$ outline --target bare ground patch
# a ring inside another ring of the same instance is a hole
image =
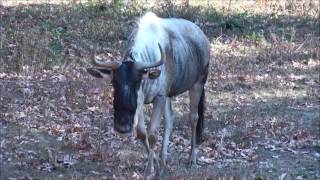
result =
[[[125,45],[125,36],[129,31],[129,26],[120,25],[114,22],[127,22],[143,9],[123,11],[102,5],[96,5],[80,6],[70,8],[55,6],[16,7],[4,8],[2,19],[6,26],[2,30],[0,53],[1,57],[0,90],[1,179],[18,178],[41,179],[45,178],[76,179],[141,179],[147,158],[141,142],[126,137],[122,137],[113,131],[112,100],[112,88],[103,82],[97,81],[89,77],[83,69],[89,66],[87,58],[90,54],[91,45],[97,43],[101,54],[111,58],[119,57],[119,49]],[[200,147],[198,159],[198,169],[192,170],[187,166],[190,144],[190,128],[188,122],[188,102],[187,93],[174,98],[175,125],[170,141],[168,162],[169,168],[165,178],[176,179],[216,179],[220,178],[265,179],[319,179],[320,140],[319,129],[319,65],[319,32],[315,29],[318,22],[308,16],[285,16],[281,18],[274,16],[256,16],[256,14],[226,14],[211,10],[199,13],[197,8],[186,11],[177,8],[175,13],[197,20],[208,36],[212,45],[212,58],[206,92],[207,106],[205,126],[205,141]],[[160,149],[161,136],[159,138],[158,149]],[[150,106],[145,109],[150,114]],[[167,12],[158,9],[159,13]]]

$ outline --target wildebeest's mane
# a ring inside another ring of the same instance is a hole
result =
[[[161,18],[157,17],[154,13],[148,12],[141,18],[134,21],[133,25],[133,29],[130,35],[129,35],[127,47],[124,57],[124,60],[128,60],[150,62],[157,61],[160,57],[160,52],[158,48],[159,43],[163,49],[167,49],[169,45],[169,38],[175,47],[179,46],[180,51],[174,51],[175,56],[179,56],[183,57],[186,53],[192,56],[198,56],[194,53],[198,52],[187,52],[195,44],[192,42],[186,41],[184,36],[188,36],[183,34],[179,31],[175,29],[176,25],[171,22],[165,21]]]
[[[131,34],[129,35],[127,47],[124,57],[125,61],[128,57],[134,61],[139,61],[150,62],[158,60],[160,57],[160,52],[158,48],[158,43],[162,46],[166,46],[164,29],[161,26],[161,19],[154,14],[150,12],[144,15],[144,16],[137,20],[133,24],[133,28]]]

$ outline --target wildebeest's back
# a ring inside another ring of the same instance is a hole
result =
[[[167,19],[165,25],[166,23],[166,30],[169,34],[169,39],[170,37],[173,49],[173,63],[167,62],[167,71],[169,78],[169,87],[168,96],[174,96],[183,92],[191,88],[192,85],[206,74],[209,61],[209,43],[206,37],[199,27],[189,21],[181,19]]]

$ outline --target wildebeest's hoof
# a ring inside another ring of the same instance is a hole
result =
[[[198,164],[196,162],[192,161],[190,161],[189,164],[189,168],[192,170],[196,170],[198,168]]]
[[[145,172],[144,179],[147,180],[152,180],[156,179],[156,174],[154,172],[150,174],[149,174]]]
[[[160,168],[156,175],[158,177],[160,177],[160,179],[165,179],[167,178],[163,178],[166,177],[167,174],[168,176],[168,171],[169,173],[170,169],[167,165],[160,163]]]
[[[144,179],[154,179],[155,175],[156,175],[155,170],[153,163],[148,163],[148,164],[144,172]]]

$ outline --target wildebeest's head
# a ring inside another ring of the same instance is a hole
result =
[[[160,70],[156,69],[149,69],[159,66],[163,64],[163,51],[159,44],[161,56],[160,60],[153,63],[145,63],[125,60],[121,62],[119,61],[105,62],[97,61],[94,57],[94,64],[98,66],[98,68],[87,68],[88,73],[95,77],[100,78],[105,78],[109,80],[112,84],[114,88],[114,99],[113,103],[114,107],[114,126],[115,130],[121,133],[127,133],[132,131],[134,116],[136,112],[138,99],[138,92],[142,79],[146,78],[153,79],[157,78],[160,74]]]

